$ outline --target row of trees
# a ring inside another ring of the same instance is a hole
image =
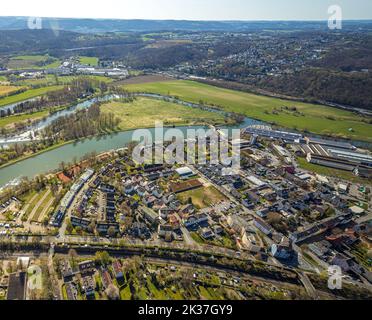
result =
[[[96,103],[86,110],[81,110],[74,114],[59,118],[45,129],[45,135],[51,138],[49,139],[69,141],[99,134],[102,132],[113,130],[117,127],[120,122],[120,119],[116,118],[113,113],[101,113],[100,107],[100,103]]]

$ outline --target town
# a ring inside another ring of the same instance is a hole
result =
[[[200,305],[200,310],[211,313],[210,302],[227,317],[223,310],[237,311],[234,301],[279,300],[340,300],[372,300],[372,54],[372,21],[367,16],[369,4],[342,4],[331,6],[314,1],[310,4],[284,5],[289,0],[270,1],[217,1],[213,4],[163,0],[153,1],[92,3],[81,10],[79,1],[63,3],[50,18],[43,17],[35,1],[32,5],[39,17],[0,15],[0,302],[19,300],[76,301],[119,301],[125,316],[136,307],[135,315],[172,317],[182,312],[176,301],[205,302]],[[54,18],[62,14],[89,17],[91,10],[127,15],[139,2],[135,20],[78,18]],[[272,310],[278,315],[300,314],[288,309],[281,312],[276,305]],[[164,20],[171,6],[181,15]],[[282,15],[283,8],[296,14]],[[266,305],[258,305],[262,315]],[[42,6],[46,11],[58,7]],[[297,12],[299,7],[306,7],[303,13]],[[14,4],[10,1],[4,12]]]
[[[59,292],[63,289],[68,299],[96,298],[103,297],[97,286],[105,288],[107,297],[120,289],[119,284],[112,288],[112,276],[117,280],[123,271],[122,263],[116,259],[109,269],[97,267],[97,263],[92,261],[78,263],[82,258],[75,253],[73,257],[68,250],[92,252],[95,245],[101,246],[103,252],[114,244],[120,248],[130,246],[185,248],[192,250],[205,249],[212,254],[227,252],[235,257],[261,262],[281,268],[305,270],[303,275],[311,278],[326,272],[330,266],[338,266],[342,269],[344,281],[368,291],[371,285],[370,258],[368,251],[371,228],[371,185],[347,182],[337,177],[327,177],[298,168],[297,159],[312,162],[317,161],[328,167],[344,168],[356,176],[371,174],[371,157],[350,144],[313,138],[260,126],[250,126],[242,130],[242,140],[230,140],[230,145],[238,144],[241,150],[241,168],[238,173],[226,176],[222,174],[223,165],[198,165],[136,164],[131,158],[130,147],[92,157],[45,179],[54,180],[52,187],[47,184],[25,202],[14,196],[2,205],[1,214],[9,221],[0,225],[2,237],[10,243],[16,239],[34,243],[37,238],[69,254],[62,262],[63,285],[53,289]],[[306,288],[306,294],[313,294],[316,290],[312,284],[312,289]],[[82,273],[81,280],[75,280],[76,271]],[[81,243],[78,249],[72,249],[74,243]],[[80,288],[85,288],[85,296],[81,296],[82,292]],[[99,274],[103,279],[94,280]],[[78,288],[75,281],[82,281]]]

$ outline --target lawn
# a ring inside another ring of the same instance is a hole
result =
[[[22,101],[40,96],[47,93],[47,92],[57,90],[62,88],[62,86],[48,86],[50,87],[45,87],[41,88],[33,89],[28,90],[19,94],[14,95],[2,98],[0,98],[0,106],[4,106]]]
[[[28,55],[26,56],[18,56],[12,57],[9,61],[7,65],[8,68],[13,70],[26,69],[46,69],[55,68],[59,66],[61,61],[57,59],[49,56],[50,55]]]
[[[300,167],[304,169],[318,174],[321,175],[342,179],[356,183],[366,184],[369,182],[368,179],[364,179],[360,177],[355,176],[352,172],[336,169],[331,168],[314,164],[307,162],[307,160],[303,158],[297,158],[297,161]]]
[[[52,192],[49,192],[45,199],[43,201],[38,207],[33,217],[32,216],[32,221],[37,222],[41,222],[42,218],[41,215],[45,208],[46,209],[50,209],[48,206],[49,202],[54,198]],[[44,192],[43,197],[45,194]],[[45,212],[48,213],[48,212],[49,211]]]
[[[187,203],[190,198],[192,199],[192,202],[197,208],[202,209],[210,206],[221,201],[222,201],[226,200],[225,196],[212,186],[208,187],[204,187],[181,193],[177,195],[179,199],[182,203]]]
[[[83,56],[79,57],[79,60],[81,64],[83,64],[91,66],[98,66],[99,58],[95,57],[92,57]]]
[[[129,285],[124,288],[120,290],[120,299],[123,300],[131,300],[132,295],[131,294],[130,290]]]
[[[29,218],[29,216],[32,212],[35,207],[38,203],[43,197],[47,191],[48,190],[42,190],[44,191],[40,192],[39,193],[35,198],[34,197],[32,202],[29,202],[29,205],[23,217],[24,218]],[[27,205],[27,203],[24,204]]]
[[[113,101],[100,107],[103,112],[110,112],[122,120],[119,125],[119,130],[127,130],[137,128],[145,128],[154,127],[156,121],[163,121],[165,125],[187,125],[211,123],[212,124],[224,122],[224,118],[219,114],[183,106],[165,101],[146,98],[138,98],[133,102],[128,103],[124,102],[117,102]]]
[[[351,112],[334,108],[314,104],[304,103],[268,97],[237,91],[220,88],[192,81],[169,81],[165,82],[159,82],[125,85],[124,87],[131,91],[142,91],[175,96],[187,101],[194,102],[202,101],[207,104],[220,106],[224,110],[243,114],[249,117],[268,122],[278,125],[278,126],[321,134],[367,141],[372,141],[372,126],[362,120],[368,120]]]

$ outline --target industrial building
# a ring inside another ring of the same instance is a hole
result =
[[[301,151],[305,154],[308,162],[319,165],[352,172],[359,176],[368,177],[372,176],[372,156],[366,153],[357,152],[355,147],[348,143],[319,139],[307,139],[307,144],[301,144],[300,147]]]
[[[243,133],[248,134],[249,134],[272,139],[280,139],[287,142],[294,143],[300,143],[304,141],[302,135],[300,134],[283,131],[273,130],[270,126],[254,125],[243,129]]]

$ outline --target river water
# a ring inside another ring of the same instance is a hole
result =
[[[62,161],[66,163],[71,162],[75,159],[79,159],[88,153],[95,152],[99,153],[119,149],[125,147],[128,143],[132,141],[132,137],[134,130],[122,132],[83,140],[70,144],[61,147],[24,160],[4,168],[0,169],[0,187],[4,186],[10,182],[17,182],[20,178],[25,177],[32,178],[41,173],[47,173],[56,170]],[[70,108],[56,113],[39,122],[29,129],[33,131],[42,129],[58,118],[72,113],[85,108],[89,108],[94,102],[103,100],[107,101],[119,97],[115,96],[104,96],[106,97],[88,100]],[[249,118],[245,118],[244,122],[236,126],[229,127],[229,129],[239,128],[243,128],[253,124],[258,124],[263,123]],[[188,103],[180,100],[172,99],[172,102],[181,104],[190,107],[198,108],[197,104]],[[193,129],[206,128],[202,126],[193,126],[191,127],[178,127],[186,137],[187,129]],[[164,97],[156,95],[138,94],[142,96],[157,99],[163,99]],[[202,108],[213,112],[217,112],[221,113],[222,111],[206,107]],[[154,129],[149,129],[154,137]],[[170,129],[164,129],[165,132]]]
[[[133,131],[127,131],[125,132],[87,139],[55,149],[25,160],[19,162],[4,168],[0,169],[0,187],[2,187],[10,182],[15,182],[24,177],[32,178],[39,174],[46,173],[56,170],[62,161],[66,163],[71,162],[75,159],[79,159],[88,153],[94,152],[101,153],[122,148],[132,140]],[[79,110],[88,108],[94,103],[98,101],[107,101],[119,98],[118,96],[110,95],[102,97],[88,100],[53,114],[29,128],[27,132],[22,134],[25,138],[29,132],[41,130],[58,118],[64,116],[71,114]],[[156,99],[166,99],[171,102],[194,108],[201,108],[208,111],[215,112],[226,115],[230,114],[223,111],[176,99],[155,94],[145,94],[137,94],[135,95]],[[245,118],[243,122],[236,126],[229,127],[229,129],[239,128],[239,129],[256,124],[262,124],[264,123],[250,118]],[[370,148],[372,144],[355,141],[352,142],[357,146]],[[189,128],[197,129],[206,127],[198,126],[191,127],[177,127],[185,134]],[[154,129],[150,129],[150,130],[154,136]]]

